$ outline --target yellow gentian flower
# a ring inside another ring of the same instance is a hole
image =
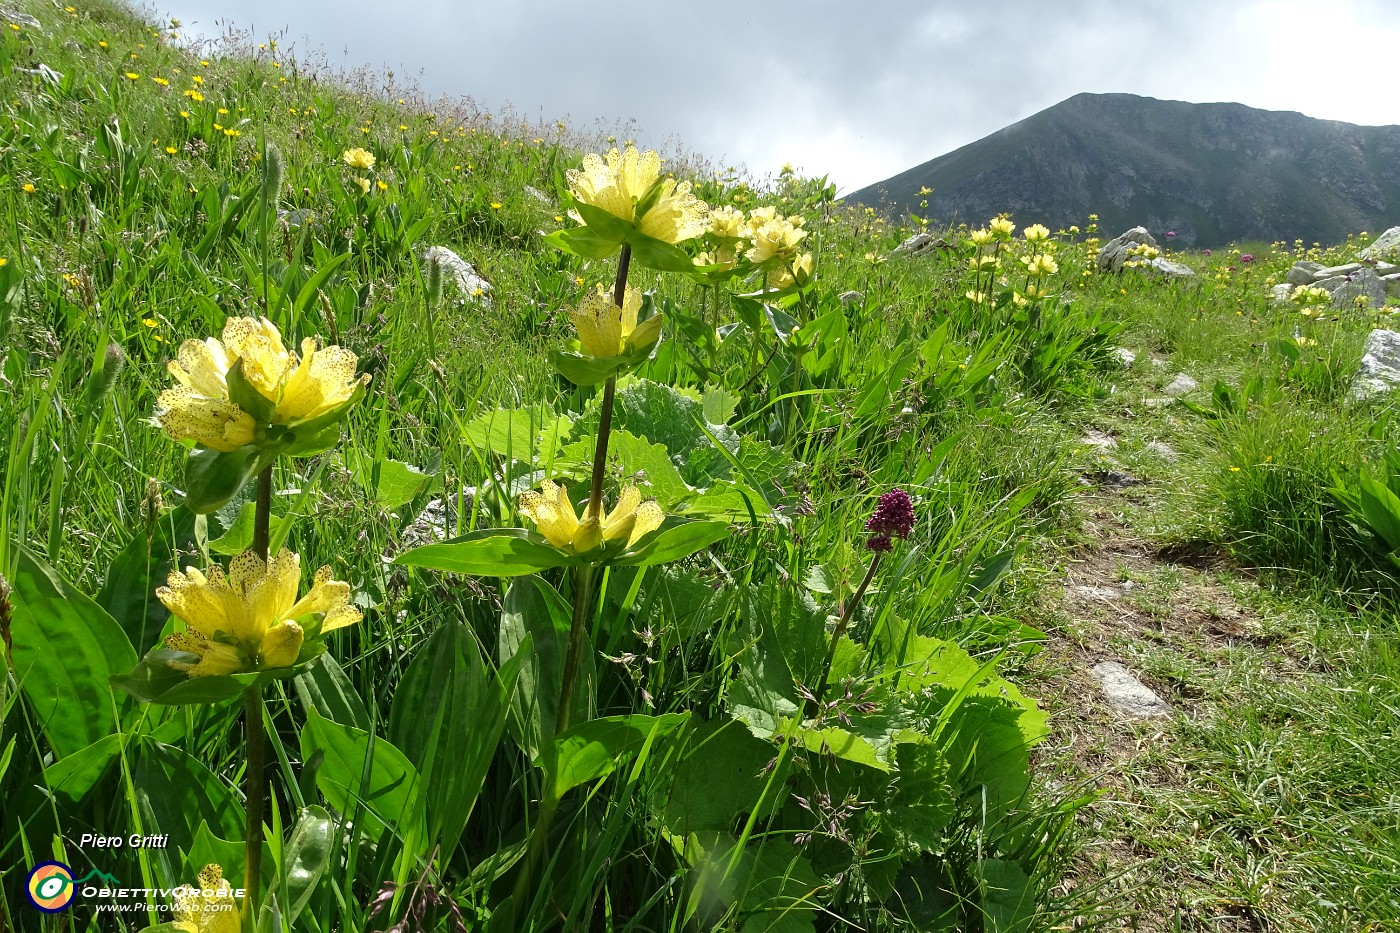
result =
[[[1024,229],[1023,234],[1024,238],[1030,242],[1036,242],[1046,240],[1050,236],[1050,232],[1048,228],[1041,224],[1034,224]]]
[[[211,864],[204,867],[197,875],[197,886],[182,885],[173,891],[173,927],[183,933],[241,933],[240,908],[233,895],[233,888],[223,876],[221,865]]]
[[[243,378],[266,402],[266,424],[293,426],[318,418],[348,403],[370,376],[356,377],[357,356],[335,345],[319,349],[314,338],[302,340],[301,357],[285,348],[278,328],[265,318],[229,318],[220,339],[186,340],[166,367],[179,384],[162,392],[157,401],[156,417],[168,435],[177,440],[191,440],[217,451],[230,452],[257,440],[259,421],[229,397],[228,373],[240,361]]]
[[[186,624],[188,630],[167,636],[165,646],[173,651],[192,656],[194,660],[174,659],[167,663],[193,677],[219,675],[293,666],[304,642],[304,630],[299,620],[318,614],[323,617],[319,629],[322,634],[360,621],[361,612],[348,604],[350,585],[332,579],[328,565],[317,570],[312,588],[299,600],[300,556],[284,548],[267,563],[250,550],[233,557],[227,573],[216,564],[206,573],[190,566],[183,572],[172,570],[165,585],[155,593],[168,610]]]
[[[629,354],[652,345],[659,338],[664,316],[658,313],[644,321],[637,323],[642,303],[642,294],[630,286],[626,286],[623,306],[619,308],[612,300],[612,296],[600,285],[596,292],[585,296],[579,307],[566,312],[578,331],[580,342],[587,353],[597,358],[610,358]]]
[[[376,157],[371,153],[360,147],[354,147],[345,150],[342,154],[342,160],[350,167],[359,170],[369,170],[373,168],[376,162]]]
[[[1029,257],[1023,257],[1021,261],[1027,270],[1028,274],[1035,276],[1054,274],[1058,271],[1058,265],[1054,258],[1047,254],[1036,254]]]
[[[793,259],[800,243],[808,233],[800,228],[801,218],[777,216],[771,207],[754,211],[749,222],[749,235],[752,245],[745,255],[754,264],[761,264],[770,260],[776,260],[784,264]]]
[[[988,225],[993,236],[998,239],[1009,239],[1015,229],[1015,224],[1002,215],[991,220]]]
[[[580,521],[568,496],[566,487],[546,480],[539,491],[528,491],[521,495],[518,505],[519,511],[535,523],[539,532],[553,547],[577,555],[589,555],[616,542],[623,542],[622,550],[630,549],[648,534],[660,527],[664,518],[661,508],[653,499],[642,503],[640,491],[631,485],[623,489],[613,509],[601,518],[595,517]]]
[[[566,174],[571,194],[579,202],[602,210],[630,224],[646,236],[672,244],[698,236],[705,231],[707,220],[707,205],[690,193],[690,183],[662,177],[660,158],[655,151],[640,152],[629,144],[622,152],[613,147],[602,157],[591,153],[584,156],[581,169],[570,169]]]
[[[745,217],[743,211],[736,209],[731,206],[726,205],[711,210],[708,219],[708,234],[721,241],[741,239],[745,233]]]
[[[987,227],[971,231],[970,237],[975,245],[982,246],[989,244],[993,238],[992,232]]]

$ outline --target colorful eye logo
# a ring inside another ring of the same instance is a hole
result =
[[[56,913],[66,909],[73,902],[75,883],[69,866],[60,862],[50,861],[39,864],[30,871],[27,882],[26,892],[31,903],[38,910],[50,913]]]

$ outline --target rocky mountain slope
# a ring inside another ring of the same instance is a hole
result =
[[[975,142],[846,196],[848,201],[919,213],[941,221],[981,222],[999,212],[1011,211],[1019,223],[1043,222],[1054,228],[1083,223],[1088,213],[1098,213],[1102,230],[1114,231],[1140,224],[1157,233],[1173,230],[1175,246],[1211,247],[1244,240],[1335,242],[1356,231],[1385,229],[1400,219],[1400,126],[1371,127],[1310,118],[1299,113],[1266,111],[1231,103],[1197,104],[1127,95],[1084,93],[1071,98]],[[919,207],[922,186],[933,188],[926,208]]]

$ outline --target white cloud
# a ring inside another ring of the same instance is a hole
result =
[[[838,0],[768,2],[741,9],[616,0],[601,17],[596,6],[558,1],[510,4],[421,0],[392,20],[383,5],[341,0],[168,0],[168,12],[212,35],[221,17],[268,34],[284,29],[300,50],[320,45],[334,64],[390,67],[401,75],[418,76],[429,93],[465,94],[491,109],[509,103],[526,116],[566,117],[582,128],[635,118],[640,142],[656,146],[674,137],[690,150],[769,173],[787,160],[850,191],[952,150],[1082,91],[1134,93],[1195,102],[1224,101],[1367,124],[1400,124],[1400,100],[1385,78],[1400,31],[1384,0],[1337,0],[1324,6],[1299,0],[1263,0],[1225,5],[1193,0],[1145,5],[1083,0],[1072,5],[1012,0],[975,7],[950,0],[846,3]]]

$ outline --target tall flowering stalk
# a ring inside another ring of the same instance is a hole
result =
[[[808,703],[808,714],[815,715],[825,695],[837,647],[876,573],[884,556],[892,551],[894,538],[905,539],[911,532],[916,521],[911,497],[903,489],[895,489],[880,495],[875,511],[863,526],[870,535],[866,541],[866,547],[874,555],[864,577],[852,597],[842,608],[821,669],[822,673],[817,687]]]

